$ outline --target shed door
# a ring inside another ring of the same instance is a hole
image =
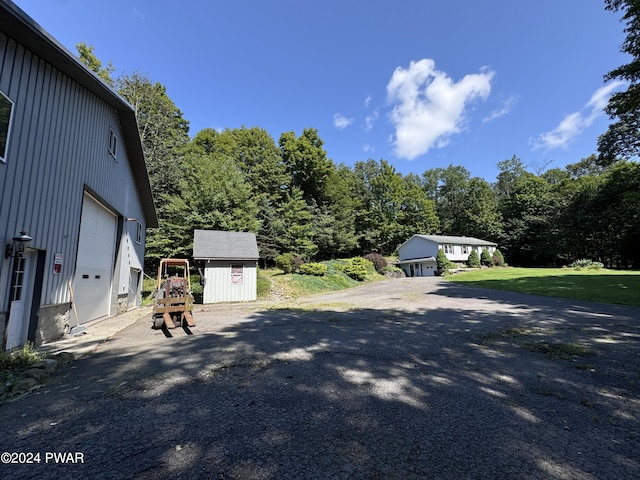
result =
[[[74,296],[79,323],[83,323],[109,314],[112,274],[113,270],[117,220],[116,216],[88,195],[85,194],[82,211],[74,287]]]

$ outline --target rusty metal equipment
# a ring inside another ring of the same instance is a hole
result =
[[[172,329],[180,326],[186,329],[195,326],[192,313],[194,301],[191,288],[189,268],[189,262],[185,259],[161,259],[159,266],[155,299],[152,316],[152,329]]]

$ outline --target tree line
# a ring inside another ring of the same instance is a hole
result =
[[[628,91],[614,94],[606,111],[615,121],[600,138],[598,153],[563,167],[533,174],[518,156],[496,162],[500,173],[492,183],[481,177],[472,177],[466,167],[453,165],[402,175],[386,159],[358,161],[351,166],[333,163],[324,149],[324,143],[316,129],[308,128],[299,134],[284,131],[276,141],[263,128],[205,129],[189,137],[189,123],[168,95],[164,86],[139,73],[112,78],[113,65],[103,66],[86,43],[77,44],[80,59],[134,106],[159,219],[159,228],[147,231],[146,265],[151,271],[161,257],[190,257],[194,228],[256,232],[263,267],[271,264],[278,254],[289,253],[309,261],[360,255],[371,252],[390,255],[413,234],[465,235],[496,242],[510,265],[563,265],[585,257],[612,267],[640,267],[640,164],[631,160],[639,154],[637,86],[640,74],[637,1],[605,0],[607,10],[623,11],[628,37],[622,49],[633,56],[634,61],[609,73],[605,79],[622,78],[631,82]]]

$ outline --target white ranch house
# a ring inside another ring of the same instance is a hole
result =
[[[483,249],[487,248],[492,255],[496,248],[496,243],[471,237],[459,236],[425,235],[415,234],[398,248],[399,254],[399,260],[398,264],[404,271],[406,275],[411,277],[434,276],[437,269],[436,258],[439,249],[443,249],[447,258],[455,263],[466,263],[471,251],[476,251],[480,255]]]

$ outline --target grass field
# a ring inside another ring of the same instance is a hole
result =
[[[623,305],[640,306],[640,271],[622,271],[603,269],[593,270],[589,269],[579,270],[564,268],[494,268],[462,273],[446,277],[451,281],[466,285],[485,288],[551,296]]]

